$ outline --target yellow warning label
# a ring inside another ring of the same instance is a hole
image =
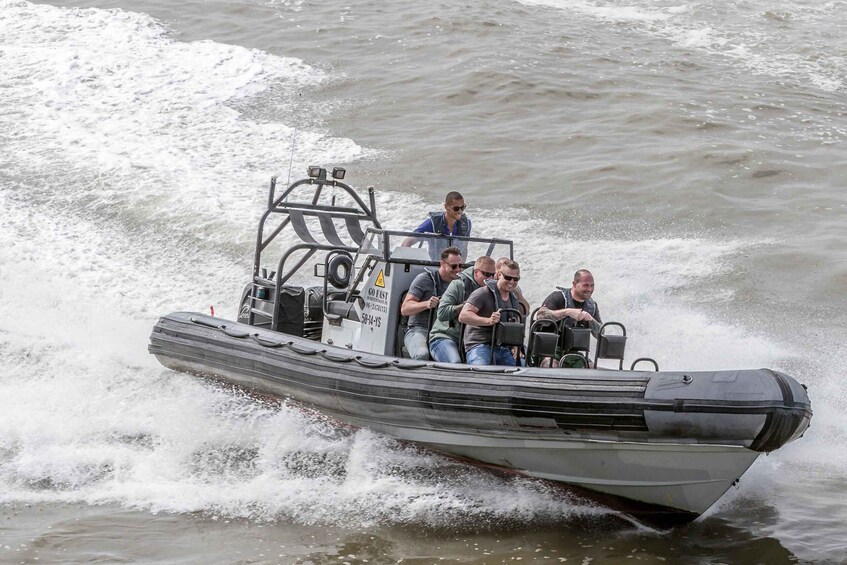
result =
[[[381,269],[378,275],[374,284],[378,287],[385,288],[385,282],[383,272]]]

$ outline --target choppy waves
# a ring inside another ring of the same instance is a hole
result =
[[[117,10],[71,9],[0,0],[0,80],[6,87],[0,103],[0,176],[0,242],[0,493],[0,503],[58,502],[115,503],[131,508],[304,523],[421,525],[435,528],[547,523],[582,517],[608,516],[608,512],[533,482],[494,476],[367,432],[344,429],[288,405],[274,405],[162,369],[146,351],[147,336],[155,316],[178,308],[231,314],[250,267],[255,225],[270,174],[286,170],[295,140],[295,172],[312,163],[335,164],[365,161],[375,153],[352,140],[287,125],[299,88],[319,87],[334,78],[298,60],[211,41],[185,43],[174,40],[165,24],[143,14]],[[782,245],[781,234],[752,229],[743,237],[707,229],[686,237],[656,219],[672,188],[633,195],[645,220],[630,219],[627,232],[604,229],[580,201],[609,199],[599,187],[617,176],[623,188],[644,168],[661,168],[669,179],[696,161],[650,163],[647,144],[636,147],[624,136],[628,159],[642,168],[620,174],[619,163],[584,166],[585,183],[557,200],[533,186],[511,186],[538,205],[503,208],[501,199],[478,191],[471,212],[480,235],[513,237],[524,272],[523,288],[535,305],[581,266],[594,271],[604,318],[624,321],[631,334],[629,357],[656,356],[663,369],[717,369],[741,366],[783,368],[809,384],[816,414],[806,439],[759,462],[725,504],[748,500],[782,504],[769,494],[808,472],[820,477],[843,475],[847,462],[831,448],[845,443],[843,346],[756,315],[756,307],[737,314],[749,301],[743,267],[751,254]],[[709,50],[751,65],[755,63],[738,45],[759,45],[739,27],[706,33],[697,6],[652,8],[562,2],[591,17],[611,18],[685,48]],[[460,111],[465,100],[478,111],[493,99],[520,106],[521,73],[468,72],[466,81],[498,91],[486,99],[469,90],[441,96]],[[401,228],[439,202],[401,186],[378,186],[378,205],[387,227]],[[788,110],[744,105],[728,110],[692,104],[686,110],[710,132],[724,132],[739,115],[749,124],[778,124]],[[768,180],[775,168],[738,148],[704,154],[718,166]],[[543,155],[547,143],[566,134],[596,135],[596,129],[565,121],[536,145],[541,158],[564,170],[561,163]],[[621,132],[607,119],[608,136],[567,147],[576,161]],[[511,134],[543,119],[504,125],[495,150],[524,142]],[[791,16],[766,16],[776,23],[826,15],[835,3]],[[634,111],[625,125],[637,135],[657,114]],[[539,82],[528,99],[537,104],[560,93]],[[568,222],[541,212],[572,198]],[[840,78],[841,61],[823,58],[817,73]],[[590,99],[604,84],[599,80],[563,95]],[[246,113],[257,96],[280,112]],[[798,81],[813,71],[783,60]],[[598,113],[624,98],[598,100]],[[335,107],[312,107],[328,121]],[[772,206],[768,186],[756,206]],[[682,190],[677,201],[690,204],[694,196]],[[819,88],[841,88],[823,79]],[[797,203],[810,199],[798,188]]]
[[[251,187],[261,186],[288,163],[293,141],[297,143],[297,170],[316,159],[347,162],[361,157],[365,151],[350,140],[324,136],[320,132],[300,131],[280,122],[250,120],[233,107],[240,101],[271,89],[279,100],[297,96],[298,89],[325,81],[325,75],[295,59],[276,57],[265,52],[207,41],[184,43],[172,40],[165,25],[146,15],[118,10],[68,9],[7,0],[0,5],[3,41],[0,80],[6,85],[0,126],[7,135],[4,159],[23,176],[40,179],[27,193],[27,198],[47,198],[70,209],[108,210],[125,217],[125,221],[167,223],[177,229],[202,209],[211,217],[223,215],[243,218],[252,225],[258,199]],[[210,227],[205,236],[216,237]]]
[[[824,91],[839,91],[845,87],[844,78],[847,69],[847,59],[843,34],[827,31],[837,29],[833,22],[845,19],[845,6],[843,2],[805,3],[783,3],[777,6],[760,2],[682,3],[675,2],[659,3],[571,0],[519,0],[522,4],[549,7],[590,19],[606,21],[632,31],[665,40],[679,49],[701,51],[719,57],[756,73],[766,74],[801,84],[811,84]]]

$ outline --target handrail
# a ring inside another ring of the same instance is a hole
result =
[[[391,238],[414,238],[418,241],[438,242],[429,246],[430,253],[448,246],[459,246],[465,252],[468,244],[479,243],[486,244],[490,256],[498,245],[503,247],[502,254],[513,258],[513,244],[511,240],[496,238],[486,238],[383,229],[377,217],[374,187],[368,186],[366,202],[354,188],[338,179],[328,177],[326,169],[320,168],[318,175],[295,181],[277,194],[277,176],[272,177],[269,187],[267,205],[258,223],[254,259],[252,285],[249,295],[249,324],[254,324],[260,299],[273,302],[270,327],[276,331],[280,325],[281,307],[278,295],[284,285],[318,252],[339,251],[354,254],[352,284],[346,289],[348,302],[366,274],[361,265],[368,265],[379,259],[385,262],[385,274],[390,276],[392,264],[438,266],[438,258],[415,257],[409,258],[393,257],[393,248]],[[262,269],[263,255],[283,231],[292,229],[301,242],[287,247],[279,258],[275,274],[268,277],[260,273]],[[330,201],[324,187],[336,189],[342,194],[332,192],[332,204],[320,203]],[[335,195],[341,196],[344,205],[335,205]],[[270,299],[259,289],[267,289],[274,293]],[[296,201],[289,200],[298,189],[302,189]],[[272,216],[283,216],[280,220],[268,223]]]
[[[380,257],[386,264],[386,274],[390,275],[392,264],[405,264],[427,266],[438,266],[440,261],[435,259],[395,258],[391,256],[392,249],[390,243],[390,237],[395,236],[405,238],[411,237],[420,240],[435,240],[448,243],[442,247],[453,246],[457,243],[484,243],[489,244],[489,255],[496,245],[502,245],[508,248],[508,257],[513,259],[514,247],[512,240],[497,238],[487,238],[468,236],[448,235],[432,233],[421,233],[408,230],[397,230],[369,227],[366,231],[357,255],[365,254]],[[366,242],[371,242],[376,238],[379,248],[372,244],[366,246]]]
[[[272,177],[269,188],[267,206],[260,219],[257,231],[253,270],[253,286],[249,295],[250,309],[248,323],[252,325],[255,320],[256,291],[258,287],[271,288],[269,279],[261,275],[262,253],[288,227],[292,227],[302,242],[289,247],[278,261],[273,291],[277,292],[317,251],[343,250],[352,253],[357,252],[357,247],[343,244],[332,221],[336,218],[344,219],[349,237],[360,247],[365,239],[360,222],[371,223],[366,229],[381,228],[376,212],[374,190],[372,186],[368,186],[368,202],[367,204],[351,186],[334,178],[327,178],[326,169],[321,169],[319,176],[298,180],[289,185],[283,193],[276,195],[277,177]],[[324,186],[340,189],[355,202],[356,206],[336,206],[334,196],[331,205],[319,204]],[[319,243],[312,235],[304,220],[304,216],[317,217],[320,221],[322,235],[330,244]],[[286,201],[292,193],[300,187],[314,187],[312,195],[304,201],[291,202]],[[279,325],[280,307],[279,301],[275,295],[271,329],[277,329]],[[284,219],[266,235],[267,220],[274,215],[285,215]],[[287,271],[285,262],[296,252],[306,251]]]

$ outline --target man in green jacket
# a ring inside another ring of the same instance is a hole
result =
[[[484,284],[486,280],[493,279],[495,274],[495,261],[489,256],[480,256],[473,266],[460,273],[459,278],[451,282],[441,297],[437,308],[436,317],[429,335],[429,345],[432,358],[436,361],[444,363],[462,363],[459,351],[460,335],[460,324],[457,319],[458,314],[461,310],[467,297],[475,290]]]

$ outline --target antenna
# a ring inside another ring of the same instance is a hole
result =
[[[295,148],[297,130],[295,126],[292,137],[291,153],[290,158],[288,176],[286,186],[290,186],[291,173],[293,164],[293,159]]]
[[[286,186],[290,186],[291,172],[293,164],[293,158],[295,150],[296,139],[297,129],[295,125],[292,136],[291,152],[289,166],[288,177],[287,181]],[[303,94],[298,92],[298,98]]]

